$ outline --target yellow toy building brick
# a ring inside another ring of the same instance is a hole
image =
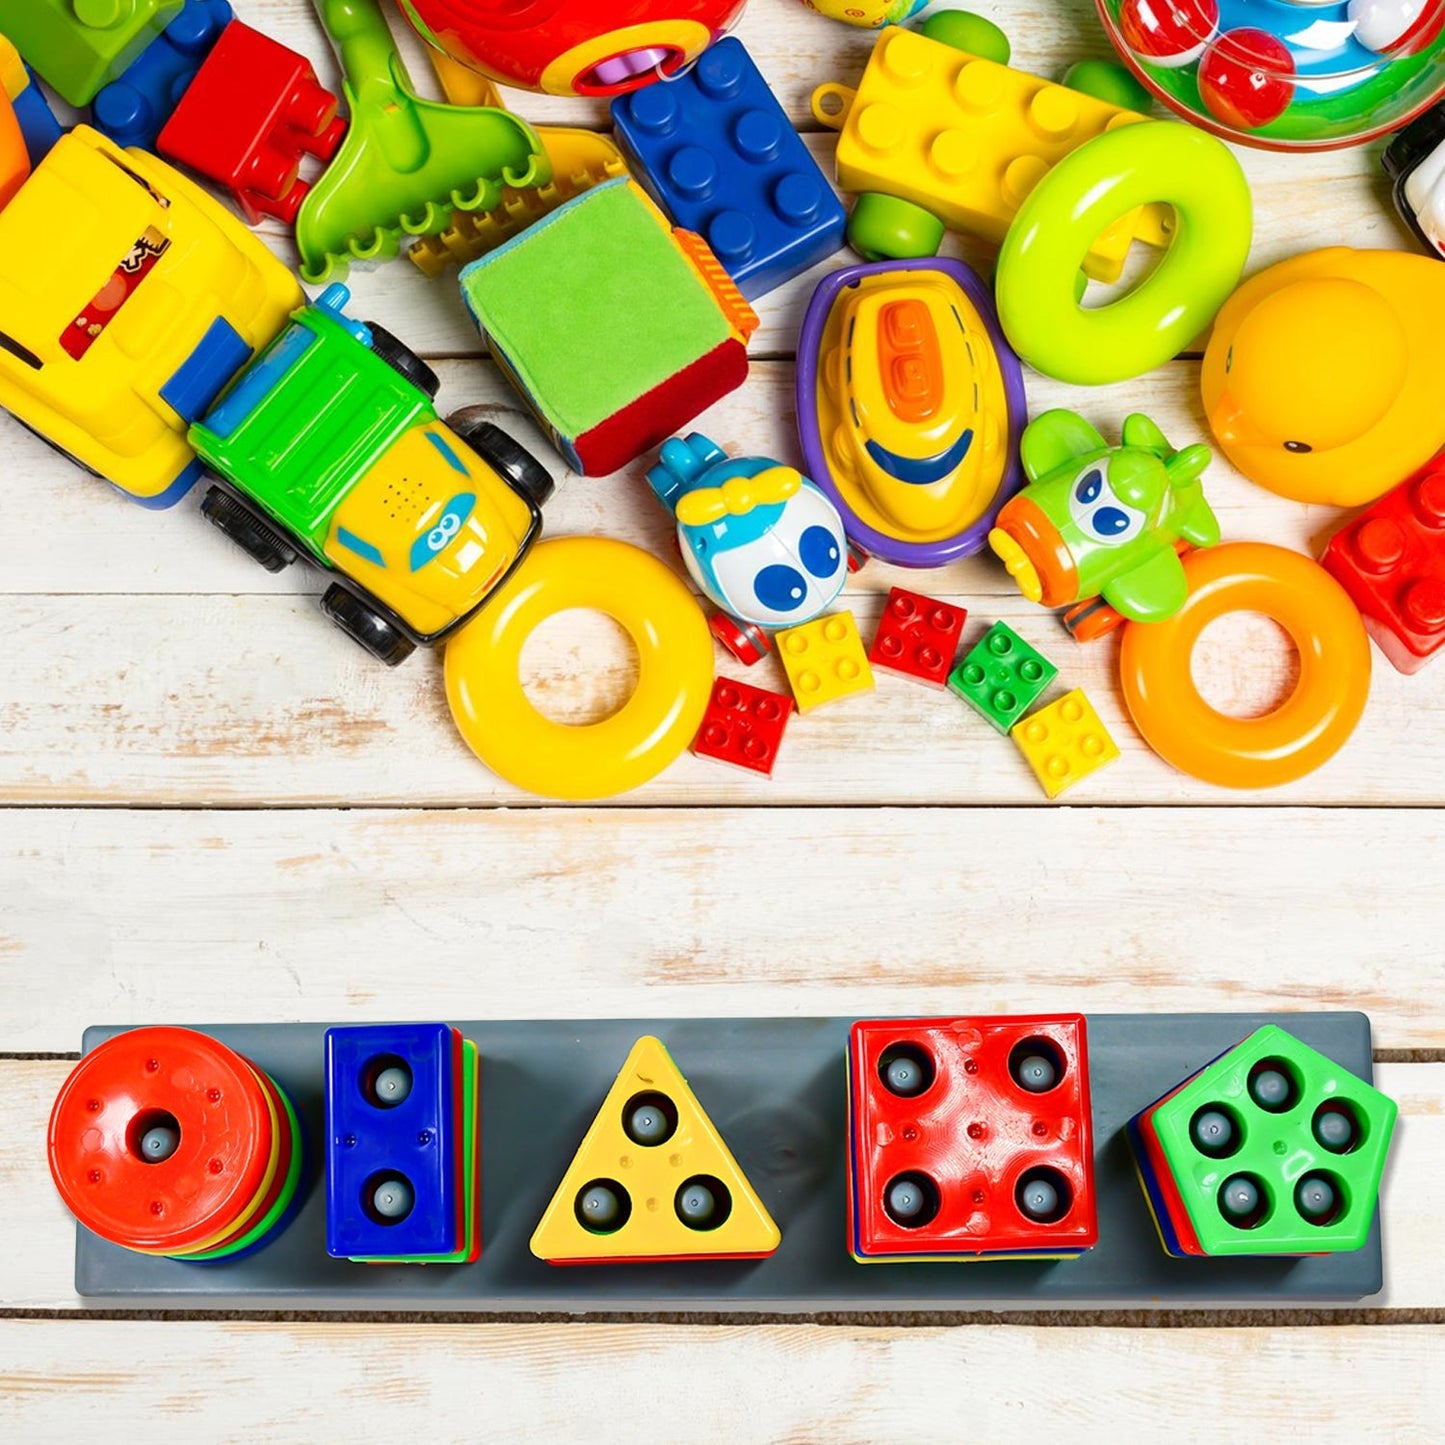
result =
[[[1064,790],[1119,758],[1119,750],[1082,690],[1075,689],[1053,703],[1037,711],[1014,726],[1011,734],[1020,751],[1033,769],[1050,800],[1057,798]]]
[[[553,1264],[622,1263],[724,1258],[759,1258],[775,1252],[781,1233],[660,1040],[646,1035],[635,1043],[531,1238],[531,1253]]]
[[[840,130],[836,161],[839,185],[856,194],[876,192],[918,205],[951,229],[1001,243],[1021,203],[1052,166],[1083,143],[1115,127],[1145,120],[1141,115],[910,31],[892,26],[881,33],[857,91],[836,83],[819,87],[812,96],[813,114],[821,123]],[[1169,207],[1144,206],[1124,216],[1098,238],[1083,267],[1091,278],[1108,282],[1118,280],[1133,239],[1160,246],[1168,242]]]
[[[800,712],[805,713],[837,698],[872,690],[875,684],[870,665],[851,611],[842,611],[817,618],[809,623],[776,633],[778,652]]]

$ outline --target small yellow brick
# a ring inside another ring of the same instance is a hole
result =
[[[1033,769],[1049,799],[1055,799],[1065,790],[1118,758],[1119,750],[1082,690],[1076,689],[1016,724],[1010,732],[1020,751]]]
[[[842,611],[818,618],[806,624],[776,633],[778,651],[800,712],[804,713],[835,699],[873,689],[875,680],[851,611]]]

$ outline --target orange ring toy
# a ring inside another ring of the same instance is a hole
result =
[[[1351,736],[1364,709],[1371,671],[1369,644],[1359,615],[1341,586],[1315,562],[1300,554],[1264,543],[1234,543],[1189,553],[1183,560],[1190,594],[1174,618],[1151,624],[1130,623],[1125,627],[1120,657],[1121,682],[1128,710],[1148,745],[1175,768],[1206,782],[1235,789],[1279,786],[1305,776],[1329,760]],[[1276,621],[1292,639],[1300,659],[1299,677],[1293,693],[1276,710],[1257,718],[1233,718],[1216,710],[1202,698],[1192,678],[1192,656],[1203,629],[1220,617],[1234,611],[1256,611]]]

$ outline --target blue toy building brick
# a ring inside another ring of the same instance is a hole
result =
[[[93,101],[93,125],[120,145],[155,150],[158,135],[234,15],[228,0],[187,0],[181,12],[121,75],[102,88]]]
[[[63,130],[40,86],[34,72],[27,69],[29,84],[12,102],[32,166],[37,167],[61,137]]]
[[[847,215],[839,200],[742,44],[731,37],[710,48],[687,74],[668,83],[649,86],[613,101],[612,114],[617,137],[638,176],[679,226],[703,235],[746,299],[763,295],[833,254],[843,246]]]
[[[447,1255],[459,1248],[460,1068],[458,1035],[446,1024],[340,1027],[326,1031],[326,1159],[327,1253],[340,1259]],[[414,1202],[403,1218],[387,1220],[371,1204],[379,1181],[399,1179],[411,1190]],[[410,1090],[397,1102],[381,1103],[375,1087],[378,1076],[399,1064],[410,1074]]]

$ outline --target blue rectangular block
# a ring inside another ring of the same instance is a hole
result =
[[[610,107],[618,140],[639,178],[678,225],[702,235],[747,299],[761,296],[835,253],[844,243],[847,213],[741,42],[730,37],[707,50],[687,74],[616,99]]]
[[[228,0],[185,0],[184,8],[122,74],[98,91],[93,103],[93,125],[121,146],[154,150],[160,132],[234,15]]]
[[[12,98],[12,104],[25,142],[32,167],[39,165],[63,134],[63,130],[42,90],[34,73],[27,70],[30,84],[17,96]]]
[[[459,1249],[458,1161],[462,1144],[457,1035],[445,1024],[333,1027],[325,1034],[326,1195],[327,1253],[338,1258],[404,1257],[447,1254]],[[397,1069],[410,1076],[409,1091],[394,1090]],[[411,1207],[393,1218],[386,1211],[405,1201],[409,1190]],[[387,1186],[378,1209],[378,1188]]]

